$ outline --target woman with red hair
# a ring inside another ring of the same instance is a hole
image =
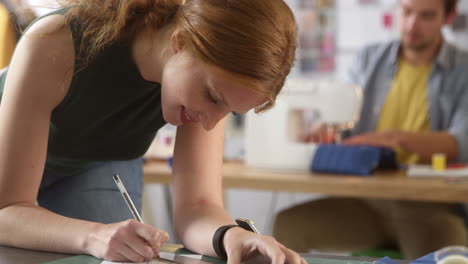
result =
[[[254,108],[258,113],[272,106],[293,64],[296,38],[296,26],[292,12],[282,0],[133,0],[83,1],[68,1],[66,7],[38,19],[26,31],[17,47],[8,70],[1,74],[0,136],[0,244],[24,248],[78,254],[88,254],[108,260],[140,262],[157,256],[162,243],[168,239],[167,233],[133,220],[125,220],[131,217],[111,177],[116,173],[120,175],[137,207],[141,208],[142,177],[141,158],[151,143],[158,129],[166,123],[178,126],[173,165],[174,226],[179,240],[188,248],[201,254],[228,258],[229,263],[237,263],[256,250],[276,263],[300,263],[304,260],[272,238],[253,233],[236,226],[223,208],[221,174],[224,119],[229,112],[244,113]]]

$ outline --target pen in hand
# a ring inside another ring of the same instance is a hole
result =
[[[142,223],[143,223],[143,221],[136,208],[131,198],[122,182],[119,177],[116,173],[113,177],[114,180],[122,196],[130,210],[134,218],[138,221]]]
[[[113,177],[114,180],[121,194],[132,214],[135,220],[139,221],[139,222],[143,223],[143,221],[136,208],[134,204],[123,183],[117,173]],[[155,253],[158,257],[159,253]]]

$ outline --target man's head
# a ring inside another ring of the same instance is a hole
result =
[[[415,51],[421,51],[436,44],[440,41],[441,29],[444,25],[452,23],[453,20],[456,14],[456,8],[457,0],[400,0],[400,4],[398,12],[400,27],[400,35],[403,47],[404,48],[411,49]]]

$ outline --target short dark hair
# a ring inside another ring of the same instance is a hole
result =
[[[443,0],[444,2],[444,10],[446,15],[448,15],[453,12],[456,8],[458,1],[459,0]]]

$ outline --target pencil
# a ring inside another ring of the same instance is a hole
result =
[[[131,198],[121,180],[117,173],[113,177],[114,180],[122,196],[131,212],[135,220],[139,221],[139,222],[143,223],[143,221],[138,212]]]

